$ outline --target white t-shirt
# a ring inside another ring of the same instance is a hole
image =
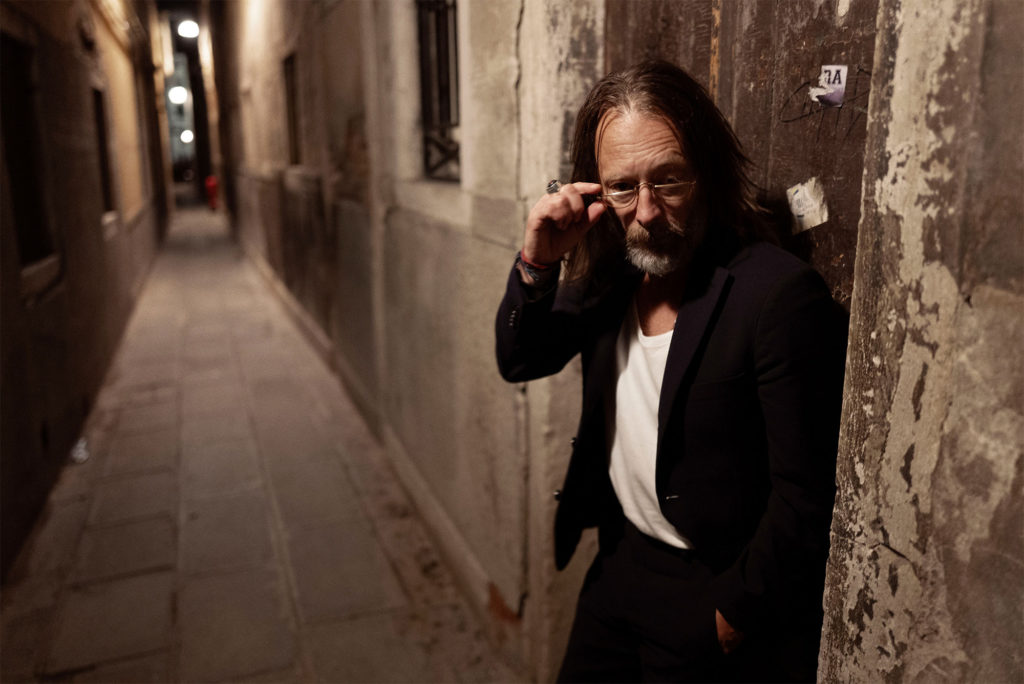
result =
[[[614,406],[609,401],[607,421],[611,445],[610,474],[613,487],[627,518],[643,533],[678,548],[694,548],[662,514],[658,502],[655,479],[659,398],[673,331],[647,337],[641,331],[635,307],[631,305],[622,325],[616,345],[617,376]]]

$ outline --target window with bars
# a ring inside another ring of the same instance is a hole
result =
[[[456,0],[416,0],[420,57],[424,172],[427,177],[440,180],[458,181],[460,177],[459,148],[459,102],[457,57]]]

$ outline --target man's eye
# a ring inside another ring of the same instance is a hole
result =
[[[621,192],[626,192],[632,190],[633,186],[629,184],[622,182],[617,183],[610,184],[610,191],[614,193]]]

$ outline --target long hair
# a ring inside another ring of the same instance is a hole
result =
[[[748,241],[759,232],[761,209],[756,199],[756,190],[747,173],[749,163],[730,125],[700,84],[679,67],[664,61],[644,61],[625,70],[609,74],[592,88],[577,116],[571,149],[572,181],[599,181],[596,140],[599,125],[605,114],[612,111],[645,113],[663,117],[673,129],[697,177],[697,201],[705,207],[707,226],[703,248],[719,253],[731,246]],[[566,263],[566,278],[575,281],[592,281],[625,256],[623,232],[613,211],[609,210],[569,254]]]

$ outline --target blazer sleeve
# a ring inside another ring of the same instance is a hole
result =
[[[771,491],[764,512],[752,538],[735,563],[718,578],[718,609],[737,630],[753,631],[770,624],[779,624],[781,616],[812,616],[821,610],[821,599],[835,491],[835,473],[847,333],[847,315],[833,300],[818,273],[806,268],[781,279],[770,291],[756,323],[754,360],[757,379],[757,393],[766,431]]]
[[[566,306],[566,296],[572,296],[571,288],[560,285],[544,293],[537,293],[523,284],[517,270],[514,266],[509,275],[505,294],[498,309],[495,324],[497,364],[502,377],[511,382],[527,381],[557,373],[580,351],[582,337],[580,308],[571,305]]]

